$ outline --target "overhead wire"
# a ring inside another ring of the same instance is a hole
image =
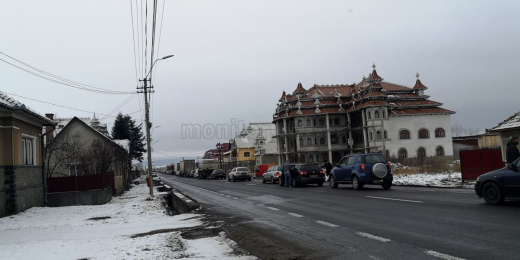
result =
[[[103,120],[105,119],[121,108],[134,98],[137,94],[138,93],[133,93],[135,94],[129,97],[119,105],[111,111],[101,119],[99,120]]]
[[[155,56],[159,56],[160,52],[160,47],[162,31],[162,27],[164,15],[165,4],[165,0],[163,0],[162,10],[161,15],[161,20],[159,34],[157,49],[157,55]],[[151,79],[155,78],[155,75],[157,71],[157,65],[156,67],[156,71],[155,69],[153,73],[153,78]]]
[[[133,7],[132,0],[128,0],[130,1],[131,9],[131,14],[132,32],[133,47],[134,55],[134,63],[136,80],[137,86],[138,84],[138,76],[136,52],[135,43],[135,35],[134,30],[135,32],[134,26],[133,9]]]

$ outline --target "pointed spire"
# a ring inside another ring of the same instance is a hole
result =
[[[383,81],[383,77],[382,79],[377,73],[376,68],[375,70],[376,66],[374,62],[372,66],[373,70],[372,73],[370,73],[368,80],[370,83],[374,82],[378,83],[382,81]]]
[[[294,95],[297,94],[304,94],[306,91],[303,87],[301,83],[302,82],[299,82],[296,89],[295,90],[292,94]]]
[[[283,102],[284,101],[286,96],[286,92],[284,90],[281,97],[279,100],[279,102]]]

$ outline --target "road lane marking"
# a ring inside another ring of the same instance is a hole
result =
[[[224,196],[226,194],[220,194],[219,192],[219,195]]]
[[[225,196],[231,198],[231,196],[227,195]]]
[[[318,223],[326,226],[333,227],[337,227],[339,226],[331,223],[330,223],[318,220],[319,221],[315,221]]]
[[[245,185],[251,186],[255,186],[257,184],[247,184]]]
[[[421,201],[408,200],[402,199],[388,198],[382,197],[366,196],[368,198],[378,199],[387,200],[401,201],[405,202],[420,203],[424,203]]]
[[[238,200],[240,198],[234,197],[232,198]]]
[[[280,209],[272,207],[267,207],[267,208],[272,210],[277,211]]]
[[[366,233],[360,232],[358,232],[355,234],[361,236],[375,240],[377,240],[383,242],[388,242],[392,240],[388,239],[385,238],[381,237],[380,237]]]
[[[426,251],[426,254],[442,259],[449,260],[465,260],[465,259],[452,256],[446,254],[438,253],[440,252],[433,251],[429,250],[431,251]]]
[[[300,217],[300,218],[305,216],[294,213],[288,213],[288,214],[293,216],[296,217]]]

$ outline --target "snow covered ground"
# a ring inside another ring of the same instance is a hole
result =
[[[405,185],[437,187],[465,188],[474,188],[474,182],[466,182],[462,183],[462,177],[460,172],[456,172],[452,173],[428,173],[408,174],[394,175],[394,179],[393,181],[394,185]]]
[[[236,247],[234,242],[226,238],[225,234],[221,232],[212,237],[207,237],[195,239],[186,239],[182,238],[182,232],[191,229],[210,229],[219,223],[204,223],[202,214],[185,214],[173,216],[169,216],[162,205],[160,197],[149,199],[147,185],[137,185],[120,197],[114,197],[112,201],[104,205],[94,206],[77,206],[52,208],[48,207],[32,208],[17,215],[0,218],[0,259],[161,259],[257,259],[241,253]]]

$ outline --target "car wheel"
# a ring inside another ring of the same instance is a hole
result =
[[[361,183],[358,177],[357,176],[353,176],[352,179],[352,186],[354,190],[357,190],[362,189],[363,185]]]
[[[391,188],[392,187],[392,183],[383,183],[382,185],[383,189],[387,190]]]
[[[248,181],[251,181],[252,179],[253,178],[249,178]]]
[[[266,182],[265,178],[263,178],[262,183],[265,184]]]
[[[139,182],[137,181],[133,183],[136,185],[139,185]]]
[[[483,194],[482,194],[484,198],[487,203],[493,205],[497,205],[503,203],[504,199],[504,197],[500,189],[495,183],[491,182],[484,184],[483,190]]]
[[[322,187],[323,186],[323,182],[319,182],[321,183],[317,183],[317,185],[318,187]]]
[[[227,178],[228,182],[232,181],[231,180],[229,176]]]
[[[329,175],[329,186],[332,188],[338,188],[338,184],[339,185],[336,181],[335,183],[335,177],[331,175]]]
[[[236,182],[236,179],[234,175],[233,178],[233,182]]]
[[[272,178],[271,176],[271,183],[275,184],[276,183],[273,176]]]

